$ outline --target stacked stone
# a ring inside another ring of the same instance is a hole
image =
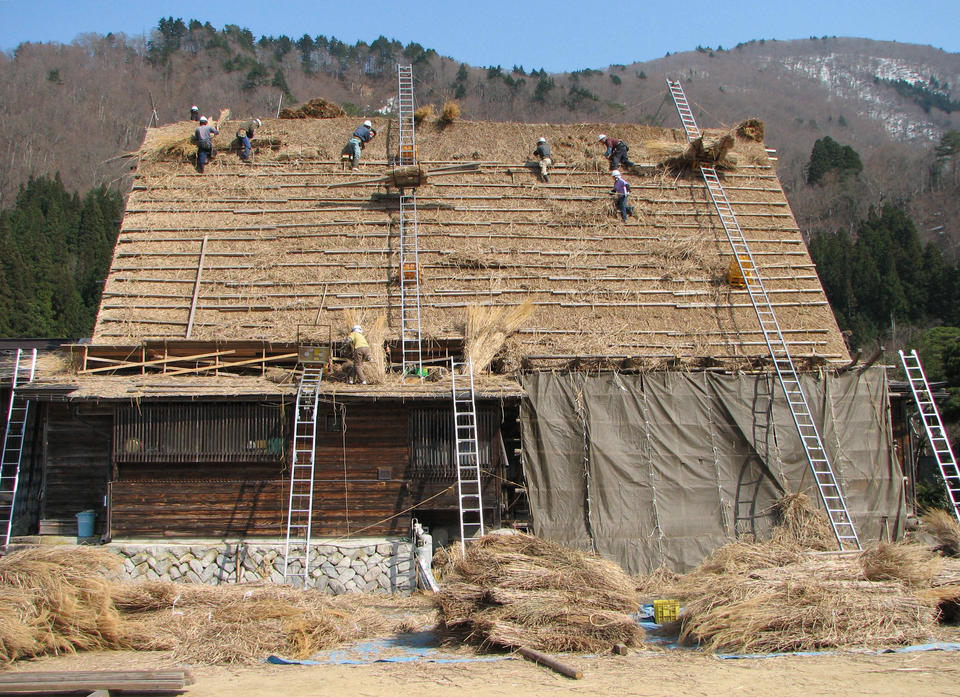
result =
[[[150,545],[120,543],[106,547],[123,557],[123,567],[128,576],[134,579],[161,580],[217,585],[227,583],[260,582],[284,583],[284,546],[248,543],[209,545],[154,544]],[[407,592],[414,588],[415,582],[411,543],[403,540],[381,540],[377,540],[324,544],[313,547],[310,561],[309,586],[333,594],[352,592],[378,593]],[[301,572],[299,561],[292,563],[291,574]],[[302,557],[302,550],[293,552]]]

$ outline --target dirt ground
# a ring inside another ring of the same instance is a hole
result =
[[[728,695],[774,695],[781,697],[820,695],[867,695],[874,697],[913,695],[960,696],[960,654],[953,652],[900,653],[879,655],[845,654],[822,656],[790,656],[760,659],[724,660],[689,651],[638,651],[626,656],[566,657],[566,661],[584,672],[582,680],[572,680],[520,659],[446,664],[422,662],[355,665],[191,667],[197,682],[184,693],[189,697],[303,697],[324,695],[430,697],[470,694],[474,697],[515,697],[521,689],[524,697],[547,695],[643,695],[647,697],[683,697]],[[20,662],[14,670],[121,670],[171,668],[167,653],[98,652]]]

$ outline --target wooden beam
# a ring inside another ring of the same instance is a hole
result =
[[[174,370],[164,374],[167,376],[171,376],[194,373],[217,369],[218,370],[264,362],[271,362],[299,357],[299,353],[288,353],[264,358],[260,357],[232,363],[216,363],[206,366],[196,367],[198,368]]]
[[[208,236],[205,235],[202,242],[197,270],[191,304],[188,317],[185,338],[189,339],[191,336],[195,312],[200,289],[202,272],[208,240]]]
[[[232,354],[236,352],[234,349],[226,350],[196,355],[177,357],[173,357],[144,361],[130,362],[119,365],[114,365],[84,370],[78,372],[81,374],[90,374],[116,370],[123,368],[132,368],[166,364],[166,363],[198,360],[204,358]]]

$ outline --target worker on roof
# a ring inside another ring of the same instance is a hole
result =
[[[361,157],[361,151],[365,146],[369,142],[376,136],[376,131],[373,127],[371,121],[365,120],[354,132],[347,145],[343,150],[351,155],[351,170],[355,171],[358,170],[358,164]]]
[[[236,136],[241,146],[240,157],[242,161],[248,161],[251,149],[251,140],[254,138],[256,129],[261,126],[261,121],[255,118],[247,123],[241,128],[237,132]]]
[[[622,140],[600,134],[597,140],[606,146],[606,150],[604,156],[609,159],[611,170],[618,170],[622,164],[631,168],[635,164],[628,159],[627,154],[629,148],[627,144]]]
[[[197,169],[199,173],[203,173],[207,161],[214,156],[215,152],[213,147],[212,138],[219,134],[219,130],[215,127],[208,124],[208,120],[206,116],[199,117],[199,125],[195,131],[195,137],[198,149],[197,154]]]
[[[630,190],[630,186],[627,181],[622,178],[620,171],[615,169],[611,173],[614,179],[614,184],[611,193],[616,194],[616,208],[625,223],[628,215],[634,215],[634,209],[627,203]]]
[[[356,380],[362,384],[367,384],[363,374],[363,364],[371,360],[369,344],[363,333],[361,325],[354,325],[351,332],[347,338],[347,342],[352,351],[352,374],[347,381],[352,385]]]
[[[198,105],[193,105],[190,109],[190,121],[199,121],[200,117],[200,113]]]
[[[537,142],[533,155],[539,158],[539,168],[541,177],[544,182],[549,182],[549,174],[548,169],[553,163],[551,156],[551,149],[544,137],[540,137]]]

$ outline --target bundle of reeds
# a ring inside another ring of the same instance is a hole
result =
[[[364,318],[363,314],[356,310],[342,310],[344,334],[350,334],[353,326],[358,325],[363,326],[364,334],[370,346],[370,362],[366,364],[363,369],[364,378],[370,383],[379,383],[383,381],[387,371],[387,359],[385,346],[387,337],[387,318],[383,313],[374,315],[372,319]]]
[[[763,121],[755,118],[751,118],[743,121],[734,129],[737,136],[754,141],[758,143],[763,143],[765,132],[765,126]]]
[[[465,353],[472,361],[474,375],[484,370],[496,356],[506,341],[533,313],[534,305],[528,300],[519,305],[511,306],[480,306],[472,305],[467,307],[464,335],[465,339]]]
[[[772,540],[789,545],[796,545],[804,549],[823,551],[837,549],[837,544],[829,520],[824,512],[817,508],[806,493],[786,494],[775,503],[774,508],[776,519]]]
[[[643,633],[630,616],[638,607],[632,580],[617,565],[590,554],[553,544],[529,535],[488,535],[471,544],[464,555],[455,550],[439,574],[442,579],[441,591],[436,595],[440,627],[452,636],[488,649],[525,647],[545,651],[606,651],[616,644],[637,645]]]
[[[947,556],[954,557],[960,556],[960,525],[955,517],[948,511],[941,509],[928,509],[921,517],[921,529],[935,539],[938,551]]]
[[[338,105],[332,102],[322,98],[315,98],[295,109],[285,108],[279,112],[279,119],[315,119],[334,118],[345,116],[346,112]]]
[[[272,652],[301,657],[346,641],[372,636],[388,629],[389,622],[355,596],[332,598],[318,591],[267,585],[241,584],[215,587],[167,582],[130,583],[119,580],[120,558],[108,552],[86,547],[36,548],[11,554],[0,561],[0,662],[8,663],[24,657],[99,649],[173,650],[175,659],[197,663],[229,663],[258,661]]]
[[[798,564],[776,569],[776,575],[740,575],[717,577],[710,591],[687,603],[682,618],[682,639],[696,640],[707,650],[738,652],[765,652],[798,651],[846,647],[877,647],[909,644],[929,638],[935,626],[935,613],[931,604],[911,593],[899,582],[874,583],[836,578],[833,571],[820,571]]]
[[[735,169],[737,161],[735,154],[731,152],[736,143],[733,133],[706,133],[690,142],[681,142],[669,140],[649,140],[642,143],[643,147],[652,158],[660,162],[668,169],[678,171],[688,170],[701,163],[727,169]]]
[[[882,542],[876,546],[863,552],[859,558],[864,578],[870,581],[899,581],[908,586],[929,587],[936,576],[943,566],[942,560],[922,545]]]

